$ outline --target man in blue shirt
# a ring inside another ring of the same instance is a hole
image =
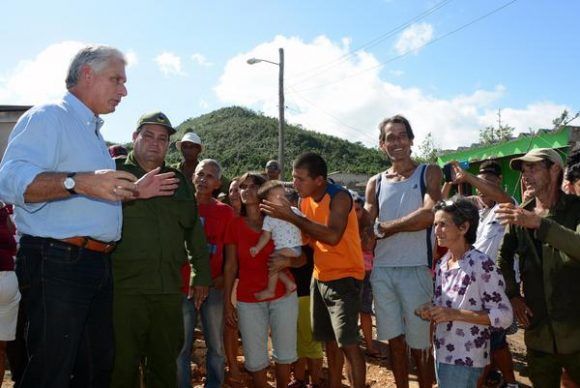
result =
[[[71,63],[66,80],[68,92],[60,102],[33,107],[19,120],[10,136],[7,149],[0,165],[0,198],[5,202],[14,204],[16,225],[22,235],[16,265],[20,286],[26,299],[28,363],[20,387],[108,387],[113,360],[111,252],[121,233],[121,201],[173,193],[174,183],[170,176],[157,174],[155,170],[139,181],[130,173],[115,170],[115,163],[110,157],[104,140],[99,131],[103,123],[98,115],[113,112],[123,97],[127,95],[125,69],[126,61],[121,51],[107,46],[88,46],[78,52]]]

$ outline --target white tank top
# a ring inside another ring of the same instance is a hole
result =
[[[386,238],[378,240],[375,249],[374,266],[387,267],[429,266],[432,247],[431,228],[424,230],[398,233]],[[419,165],[408,179],[396,182],[389,181],[383,176],[379,183],[377,201],[379,208],[378,218],[380,222],[398,219],[411,213],[423,206],[424,194],[426,165]]]

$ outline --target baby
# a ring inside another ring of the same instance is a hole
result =
[[[299,228],[289,222],[268,216],[266,216],[263,223],[262,229],[262,233],[256,245],[250,249],[250,254],[254,257],[264,248],[272,238],[275,246],[275,250],[274,254],[286,257],[298,257],[301,253],[302,237]],[[296,290],[296,283],[284,272],[269,273],[268,284],[267,288],[255,294],[256,299],[261,300],[269,299],[275,296],[275,290],[278,279],[283,283],[286,289],[286,295]],[[279,181],[272,180],[263,184],[258,193],[258,197],[261,201],[265,199],[273,203],[280,204],[285,196],[285,192],[283,184]],[[298,209],[292,208],[295,213],[300,214]]]

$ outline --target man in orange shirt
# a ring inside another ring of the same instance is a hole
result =
[[[314,252],[314,267],[311,291],[313,338],[325,342],[329,368],[329,387],[340,387],[344,353],[347,361],[348,376],[351,387],[365,387],[365,362],[358,344],[358,315],[360,308],[360,292],[365,273],[356,215],[350,193],[345,189],[327,181],[327,165],[323,158],[317,154],[310,152],[298,156],[293,165],[293,184],[301,198],[300,207],[305,217],[298,216],[291,211],[289,203],[278,205],[265,201],[261,208],[268,215],[288,221],[300,228],[309,239]]]

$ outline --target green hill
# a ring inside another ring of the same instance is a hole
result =
[[[173,137],[174,141],[181,139],[185,132],[195,131],[201,138],[205,146],[200,158],[214,158],[222,162],[227,177],[232,177],[251,170],[262,170],[268,160],[277,158],[277,144],[278,120],[241,107],[228,107],[194,118],[190,118],[176,127],[178,131]],[[354,143],[335,137],[314,132],[292,125],[285,125],[285,178],[290,179],[290,166],[293,159],[300,154],[307,151],[314,151],[322,155],[328,163],[329,171],[338,171],[356,173],[375,173],[386,168],[389,164],[379,150],[368,148],[359,143]],[[178,161],[180,157],[175,147],[171,146],[167,159],[172,163]]]

